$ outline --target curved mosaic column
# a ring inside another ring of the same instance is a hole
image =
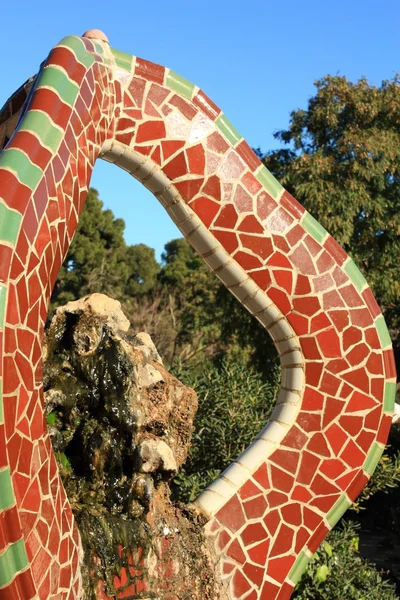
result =
[[[274,340],[282,365],[281,389],[272,418],[250,446],[193,504],[208,520],[205,532],[214,537],[221,576],[226,582],[231,600],[288,599],[313,552],[367,482],[382,453],[391,423],[395,386],[395,370],[390,340],[383,318],[364,277],[339,245],[270,174],[223,113],[201,90],[171,70],[110,48],[102,32],[89,32],[84,38],[68,37],[53,49],[35,81],[14,134],[0,158],[0,303],[2,400],[0,414],[0,600],[71,599],[79,597],[79,535],[59,477],[43,413],[41,340],[50,294],[76,228],[86,195],[94,163],[99,156],[128,171],[156,196],[193,247],[242,304],[263,324]],[[2,112],[4,122],[12,107],[9,103]]]

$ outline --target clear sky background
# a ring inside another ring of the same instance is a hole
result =
[[[87,29],[97,28],[104,31],[115,48],[167,66],[202,88],[220,107],[252,147],[260,147],[264,151],[278,147],[273,132],[288,127],[291,110],[306,107],[308,99],[314,94],[313,82],[327,74],[347,76],[353,82],[364,76],[375,86],[400,72],[400,0],[240,0],[196,0],[108,1],[98,0],[18,1],[2,0],[1,5],[2,29],[0,63],[0,105],[30,76],[34,74],[53,46],[67,35],[80,35]],[[180,234],[153,196],[125,172],[98,160],[91,185],[97,188],[106,207],[112,209],[116,217],[122,217],[126,222],[125,238],[128,244],[143,243],[155,248],[158,259],[165,243]]]

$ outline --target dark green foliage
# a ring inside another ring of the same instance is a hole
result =
[[[375,569],[373,565],[361,558],[358,551],[359,541],[357,533],[357,526],[351,523],[343,523],[331,532],[314,555],[306,572],[297,586],[293,595],[293,600],[397,600],[398,597],[395,592],[395,586],[384,579],[384,575]]]
[[[52,301],[58,305],[77,298],[90,292],[100,292],[109,293],[111,282],[115,282],[118,287],[121,287],[118,279],[123,249],[125,245],[123,235],[125,225],[123,219],[115,219],[113,213],[109,210],[103,210],[103,203],[99,200],[97,191],[90,188],[79,222],[77,230],[59,275],[54,291]]]
[[[265,380],[268,381],[271,373],[279,364],[278,354],[270,336],[265,329],[237,300],[221,283],[217,295],[217,301],[223,315],[220,320],[221,334],[220,354],[229,357],[234,357],[245,364],[250,365],[264,376]]]
[[[399,487],[400,483],[400,451],[398,448],[393,454],[390,448],[387,448],[384,452],[380,460],[372,477],[362,491],[352,506],[353,510],[358,511],[365,508],[367,500],[372,496],[382,491],[386,494],[389,494],[391,490]]]
[[[195,420],[195,432],[192,438],[192,446],[188,460],[174,481],[174,492],[176,497],[183,501],[191,501],[225,468],[242,453],[266,423],[271,412],[279,385],[279,370],[275,369],[270,373],[270,379],[268,383],[255,371],[234,360],[222,362],[220,366],[210,366],[201,374],[188,370],[175,373],[180,380],[187,385],[194,388],[197,392],[199,405]]]
[[[204,262],[184,238],[180,238],[171,241],[166,244],[164,253],[162,255],[163,267],[160,273],[159,280],[162,284],[173,287],[178,291],[184,291],[178,287],[187,284],[188,278],[195,273],[198,274],[199,270],[207,269]]]
[[[133,294],[138,295],[148,292],[154,284],[159,269],[154,250],[142,244],[127,247],[123,236],[125,225],[123,219],[116,219],[110,209],[105,210],[96,190],[90,188],[79,222],[77,230],[59,274],[52,297],[52,306],[58,306],[87,294],[96,292],[103,293],[120,300]]]
[[[126,266],[126,277],[123,294],[128,297],[135,296],[141,296],[152,290],[155,284],[157,275],[159,271],[160,267],[155,258],[155,250],[143,244],[138,244],[127,246],[124,252],[123,261]]]
[[[223,315],[216,296],[220,286],[218,279],[212,274],[204,262],[191,247],[185,239],[176,239],[166,244],[165,251],[162,256],[163,264],[159,276],[160,287],[168,291],[170,307],[173,305],[174,318],[176,331],[175,346],[171,359],[179,359],[184,361],[208,357],[216,352],[216,343],[221,337],[220,323]]]

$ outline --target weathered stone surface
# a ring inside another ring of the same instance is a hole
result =
[[[46,406],[49,429],[63,479],[81,534],[85,555],[83,570],[85,585],[85,600],[128,598],[134,599],[155,598],[162,600],[222,600],[219,583],[215,581],[214,557],[203,536],[202,523],[184,506],[174,506],[170,499],[169,481],[187,458],[197,406],[196,394],[167,372],[150,337],[144,333],[137,334],[130,342],[125,335],[129,325],[117,302],[98,293],[57,309],[46,335],[44,377]]]
[[[141,472],[148,473],[159,471],[173,473],[177,473],[177,466],[171,448],[162,440],[146,439],[139,445],[138,449],[141,463],[140,468]]]
[[[143,353],[147,358],[151,358],[162,365],[163,363],[162,359],[157,350],[149,334],[145,332],[140,333],[136,334],[132,341],[134,346],[140,346],[140,348]]]
[[[96,317],[104,318],[109,326],[115,331],[119,330],[124,332],[128,331],[130,325],[129,321],[123,313],[120,302],[105,295],[99,293],[95,293],[77,300],[69,302],[65,305],[56,309],[56,317],[64,313],[79,314],[84,312],[88,315]]]
[[[139,364],[137,368],[138,376],[138,380],[140,383],[141,387],[149,388],[155,385],[160,382],[164,381],[163,376],[159,370],[158,370],[150,364],[143,365]]]

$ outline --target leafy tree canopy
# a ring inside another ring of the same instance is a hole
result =
[[[90,188],[79,222],[77,230],[59,274],[52,298],[53,305],[59,305],[89,293],[100,292],[121,299],[133,294],[138,295],[147,292],[154,285],[159,268],[154,250],[142,244],[127,246],[124,240],[125,223],[122,219],[116,218],[111,210],[103,208],[103,202],[99,199],[97,190]]]
[[[172,286],[178,286],[186,282],[192,274],[201,270],[208,273],[207,268],[204,262],[183,237],[169,242],[165,245],[165,250],[162,255],[163,267],[160,274],[160,282]]]
[[[160,265],[155,258],[155,250],[143,244],[138,244],[127,246],[125,251],[123,260],[127,268],[127,277],[125,283],[124,295],[133,296],[142,295],[152,290],[156,282],[156,279],[160,269]]]

